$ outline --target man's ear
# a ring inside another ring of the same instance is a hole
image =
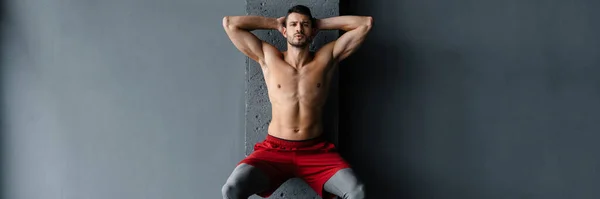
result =
[[[285,39],[286,38],[288,37],[286,36],[287,34],[286,35],[287,29],[286,27],[283,27],[281,32]]]

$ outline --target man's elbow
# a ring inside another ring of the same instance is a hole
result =
[[[230,16],[226,16],[222,18],[224,19],[223,20],[222,23],[223,27],[227,30],[235,28],[235,26],[232,22],[231,19],[233,18]]]
[[[368,31],[372,28],[373,22],[373,18],[370,16],[366,16],[365,18],[365,22],[363,26],[366,30],[367,31]]]
[[[364,16],[363,19],[356,28],[358,29],[358,31],[366,33],[370,31],[373,23],[373,20],[371,16]]]

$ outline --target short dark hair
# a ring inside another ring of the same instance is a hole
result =
[[[287,17],[292,13],[298,13],[309,17],[311,21],[311,27],[314,27],[316,20],[312,15],[311,11],[307,6],[301,5],[296,5],[288,9],[288,10],[285,18],[283,22],[284,23],[283,26],[286,27],[287,25]]]

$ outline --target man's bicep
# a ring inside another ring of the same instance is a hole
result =
[[[347,32],[338,38],[333,47],[333,57],[338,61],[342,61],[357,50],[363,43],[369,28],[363,27],[365,28],[361,27]]]
[[[236,48],[240,50],[244,54],[250,58],[260,63],[264,59],[263,44],[264,42],[260,40],[257,36],[248,31],[239,29],[234,27],[225,27],[228,36]]]
[[[320,61],[323,62],[327,63],[332,61],[333,58],[334,60],[333,53],[333,49],[335,45],[336,41],[332,41],[324,45],[317,51],[316,56],[315,58]]]

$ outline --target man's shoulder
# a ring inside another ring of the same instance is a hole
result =
[[[267,42],[263,41],[262,42],[263,51],[267,53],[281,53],[281,52],[278,48],[271,44]]]
[[[333,60],[333,42],[326,44],[316,51],[314,54],[315,59],[322,61],[328,62],[328,63]]]

